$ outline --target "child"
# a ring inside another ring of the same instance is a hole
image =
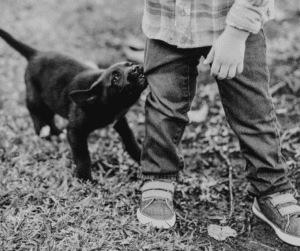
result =
[[[176,220],[173,205],[174,188],[178,173],[184,166],[180,143],[184,130],[188,122],[187,115],[196,89],[197,66],[202,55],[206,58],[205,63],[211,65],[211,74],[216,78],[227,119],[229,124],[239,139],[241,150],[246,161],[247,177],[250,183],[249,191],[255,198],[253,210],[256,215],[272,226],[282,240],[293,245],[300,246],[300,208],[294,196],[296,191],[286,176],[286,164],[281,152],[279,130],[276,125],[276,117],[269,90],[269,74],[266,61],[266,42],[261,28],[264,23],[271,18],[273,10],[272,0],[145,0],[143,23],[143,30],[147,38],[144,68],[151,91],[146,100],[146,131],[141,162],[144,184],[142,188],[142,200],[137,213],[140,223],[152,223],[155,227],[171,228]]]

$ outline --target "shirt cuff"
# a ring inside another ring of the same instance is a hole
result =
[[[248,4],[240,4],[238,0],[232,7],[227,15],[226,24],[233,27],[251,32],[252,33],[258,33],[264,23],[269,19],[267,14],[268,8],[268,6],[258,7]]]

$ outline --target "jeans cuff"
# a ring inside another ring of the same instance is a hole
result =
[[[164,174],[160,174],[144,173],[140,173],[139,177],[141,177],[139,178],[145,181],[146,180],[157,180],[161,179],[165,180],[176,181],[174,182],[178,181],[178,175],[179,177],[178,173]]]
[[[278,186],[268,190],[264,192],[261,192],[252,185],[253,184],[248,183],[247,190],[248,194],[253,197],[260,197],[270,195],[279,192],[283,192],[288,190],[292,190],[296,191],[295,187],[288,181],[287,183],[281,186]]]

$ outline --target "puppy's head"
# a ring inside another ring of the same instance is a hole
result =
[[[127,62],[122,62],[113,65],[104,71],[98,80],[92,84],[89,90],[77,90],[70,93],[71,99],[76,103],[81,106],[87,106],[95,104],[102,104],[110,106],[118,106],[126,108],[129,107],[137,101],[141,94],[143,90],[147,87],[147,83],[143,70],[142,66]]]

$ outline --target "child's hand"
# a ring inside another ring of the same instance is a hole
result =
[[[215,43],[211,49],[204,63],[204,64],[208,64],[212,63],[211,70],[211,75],[221,80],[226,78],[230,79],[234,77],[238,74],[242,73],[243,69],[244,62],[245,46],[245,42],[249,34],[249,32],[237,29],[233,27],[227,26],[224,32],[220,36]]]

